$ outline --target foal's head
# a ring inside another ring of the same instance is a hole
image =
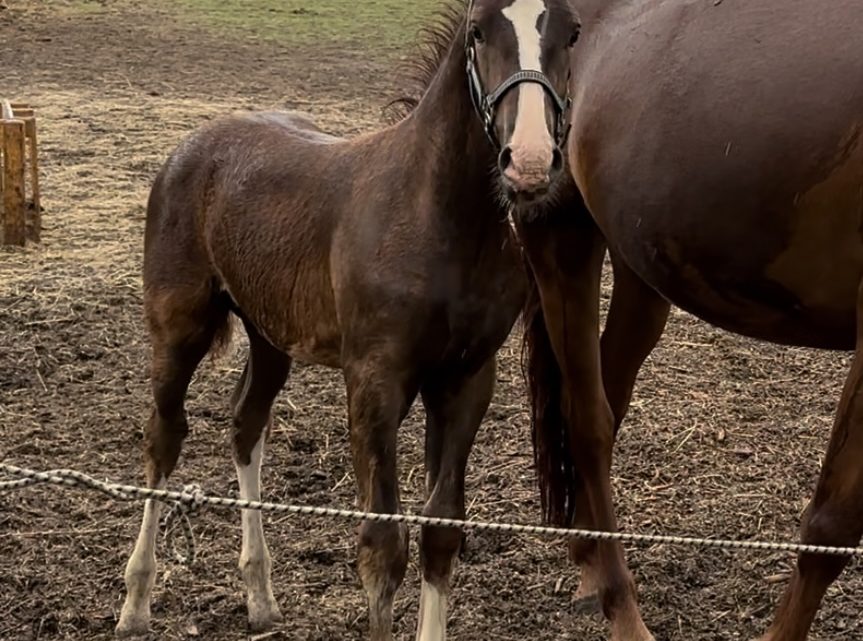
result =
[[[577,40],[580,25],[567,0],[473,0],[469,5],[466,36],[468,71],[475,103],[491,140],[499,149],[498,161],[504,194],[511,203],[516,205],[534,201],[548,192],[563,168],[563,147],[569,127],[569,104],[568,91],[571,48]]]

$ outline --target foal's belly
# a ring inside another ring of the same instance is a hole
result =
[[[671,210],[652,216],[647,211],[640,218],[638,233],[631,234],[632,218],[623,215],[604,220],[612,245],[638,274],[671,302],[710,323],[736,333],[783,344],[840,349],[853,349],[855,340],[857,290],[863,276],[863,242],[860,235],[860,212],[851,208],[840,210],[817,207],[789,212],[784,216],[742,212],[704,213],[702,217]],[[731,224],[710,224],[705,218],[728,216]]]

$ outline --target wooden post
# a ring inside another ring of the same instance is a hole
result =
[[[3,169],[4,177],[3,181],[4,219],[3,224],[5,244],[23,246],[26,241],[26,223],[24,213],[25,208],[24,191],[25,125],[23,120],[5,120],[2,124],[4,130],[3,139],[3,154],[4,158]]]
[[[0,227],[2,227],[2,222],[4,218],[5,205],[3,195],[5,192],[4,187],[5,173],[3,169],[5,165],[5,150],[4,136],[5,132],[4,122],[2,118],[2,114],[0,114]],[[0,235],[0,240],[2,240],[2,235]]]
[[[28,145],[31,197],[31,203],[27,210],[27,239],[36,242],[40,242],[42,224],[38,167],[38,155],[36,121],[32,110],[28,110],[30,115],[28,116],[21,115],[25,124],[25,133]]]
[[[11,103],[6,100],[0,100],[0,156],[2,160],[0,167],[0,226],[3,244],[22,245],[28,240],[39,242],[41,237],[41,205],[38,169],[38,150],[35,112],[27,103]]]

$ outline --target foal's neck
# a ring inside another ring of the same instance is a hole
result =
[[[497,204],[497,187],[494,167],[496,152],[487,138],[471,101],[466,74],[466,55],[463,44],[464,32],[462,27],[458,31],[434,78],[414,111],[402,124],[405,129],[405,140],[414,141],[405,151],[415,157],[424,177],[436,190],[436,195],[454,212],[470,207],[478,214],[487,211],[499,217],[501,211]]]

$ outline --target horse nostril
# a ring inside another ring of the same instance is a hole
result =
[[[563,155],[559,147],[555,147],[553,151],[552,166],[552,172],[559,172],[563,167]]]
[[[503,172],[510,166],[512,158],[512,152],[511,147],[507,146],[502,149],[499,155],[498,162],[500,171]]]

